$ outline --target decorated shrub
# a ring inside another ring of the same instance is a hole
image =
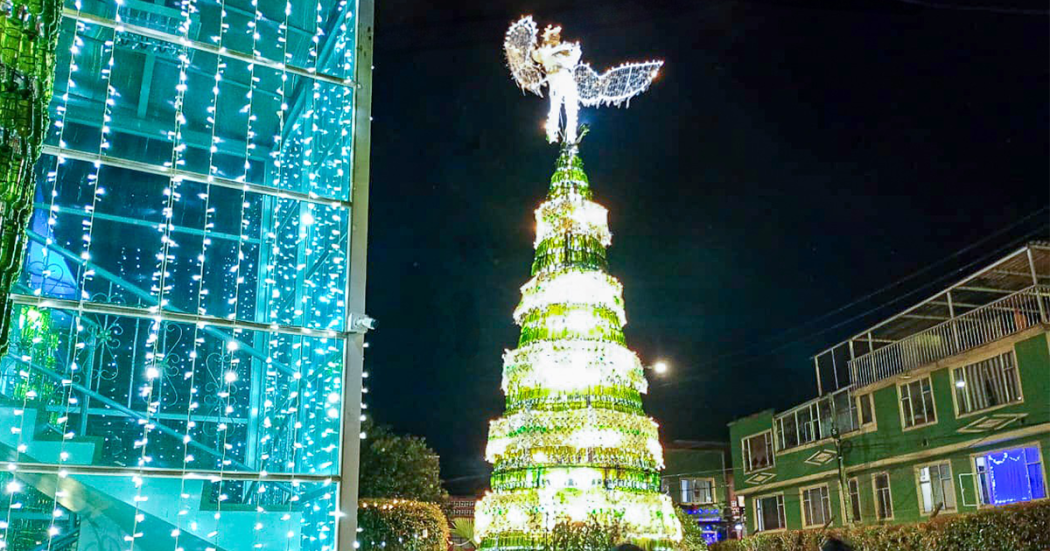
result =
[[[1040,502],[992,509],[970,514],[944,516],[928,522],[902,525],[864,525],[845,529],[793,531],[757,535],[740,540],[723,542],[710,547],[714,551],[818,551],[826,536],[833,535],[850,544],[857,551],[1045,551],[1050,549],[1050,502]]]
[[[449,527],[445,516],[436,504],[400,499],[362,499],[359,505],[358,516],[360,549],[368,551],[446,551],[449,539]]]

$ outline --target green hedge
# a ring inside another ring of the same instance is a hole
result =
[[[1050,551],[1050,502],[1042,501],[991,509],[970,514],[946,515],[925,523],[894,525],[866,525],[842,529],[793,531],[757,535],[740,540],[731,540],[710,546],[712,551],[818,551],[826,535],[833,534],[854,547],[856,551]]]
[[[360,549],[366,551],[446,551],[449,539],[449,526],[445,516],[436,504],[400,499],[362,499],[359,504],[358,515]]]

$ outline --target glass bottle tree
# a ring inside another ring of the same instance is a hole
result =
[[[491,421],[486,459],[494,464],[490,491],[476,506],[476,533],[482,550],[544,550],[549,531],[559,523],[593,522],[618,529],[626,540],[649,550],[671,549],[682,533],[669,497],[660,493],[659,471],[663,464],[657,424],[643,412],[641,396],[648,389],[643,368],[636,354],[626,346],[622,329],[626,322],[621,283],[607,273],[606,250],[611,242],[606,209],[595,202],[574,143],[563,146],[546,200],[536,210],[537,232],[532,277],[522,288],[522,299],[513,316],[521,331],[518,348],[505,353],[502,386],[507,399],[504,417]]]
[[[6,352],[11,309],[8,293],[19,272],[25,245],[24,231],[32,212],[35,187],[33,166],[39,156],[48,123],[47,107],[52,94],[59,13],[61,3],[56,0],[15,0],[0,7],[0,119],[0,357]]]

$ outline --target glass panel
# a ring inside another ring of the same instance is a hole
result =
[[[987,473],[987,490],[992,504],[1002,505],[1046,497],[1045,483],[1037,447],[1027,447],[989,453],[977,460],[982,462],[978,464],[979,470],[984,463]]]
[[[920,469],[920,492],[922,496],[922,504],[924,512],[931,512],[935,506],[936,497],[934,494],[934,488],[931,482],[930,467],[924,467]]]
[[[930,379],[923,379],[922,384],[923,416],[921,423],[934,422],[936,419],[935,410]]]
[[[174,469],[333,475],[337,472],[343,343],[339,340],[242,330],[235,335],[226,329],[107,315],[83,314],[78,320],[71,311],[16,306],[10,353],[0,362],[0,400],[10,405],[2,419],[11,427],[0,427],[0,443],[23,450],[23,463],[59,463],[64,451],[66,464]]]
[[[797,430],[796,417],[793,413],[781,418],[782,428],[783,449],[789,449],[798,446],[799,442]]]
[[[67,79],[56,79],[52,118],[56,123],[47,143],[91,154],[101,153],[121,159],[144,163],[163,169],[173,167],[190,172],[340,200],[348,200],[352,135],[352,88],[250,63],[127,32],[116,33],[107,27],[81,23],[77,54],[59,48],[59,68],[75,62],[78,69]],[[178,104],[174,101],[182,70],[187,75],[182,85],[188,100]],[[103,118],[108,117],[106,142],[102,141]],[[103,71],[112,57],[112,74]],[[173,145],[179,144],[177,159],[173,154]],[[72,32],[72,23],[64,23]]]
[[[228,0],[222,3],[194,2],[195,13],[190,14],[188,26],[181,8],[182,0],[164,0],[155,4],[136,0],[126,0],[120,3],[119,12],[124,23],[148,28],[207,44],[222,46],[232,51],[279,61],[286,59],[289,64],[304,68],[317,68],[323,73],[345,78],[353,74],[354,27],[350,2],[287,2],[283,0],[260,0],[256,3],[258,12],[250,0]],[[117,14],[118,4],[107,0],[66,0],[66,6],[73,10],[78,3],[84,12],[113,20]],[[220,36],[220,22],[227,26]]]
[[[64,0],[65,7],[109,20],[98,24],[61,19],[47,152],[37,165],[37,191],[23,271],[15,292],[43,297],[136,308],[140,316],[107,315],[46,307],[16,306],[11,352],[0,360],[0,447],[18,455],[17,480],[0,473],[0,483],[12,497],[0,505],[0,536],[10,549],[110,548],[143,534],[140,546],[193,551],[267,549],[333,550],[336,485],[341,442],[343,340],[296,334],[294,327],[342,330],[345,316],[353,106],[353,83],[337,81],[353,74],[355,3],[274,0],[209,2],[190,0]],[[287,326],[255,331],[170,321],[171,312]],[[224,55],[196,48],[194,42],[223,47]],[[268,188],[268,194],[244,190],[240,182]],[[316,79],[293,67],[331,75]],[[57,479],[52,473],[68,466],[71,474]],[[242,53],[255,61],[230,57],[229,52]]]
[[[848,480],[848,488],[850,499],[850,505],[853,521],[858,522],[861,520],[860,498],[859,493],[859,482],[856,478]]]
[[[163,266],[165,310],[268,323],[342,330],[345,315],[346,255],[349,221],[341,208],[186,181],[173,188],[168,178],[110,166],[98,167],[100,194],[96,196],[77,184],[96,170],[92,163],[68,160],[57,166],[53,157],[44,157],[44,170],[57,169],[58,182],[47,201],[43,190],[39,191],[22,282],[28,288],[39,289],[42,296],[151,308],[161,300],[160,275]],[[87,254],[93,274],[85,274],[80,263]],[[168,202],[171,188],[178,190],[176,200]]]
[[[866,425],[874,422],[874,417],[872,405],[872,396],[869,394],[860,395],[860,404],[861,424]]]
[[[1043,476],[1042,465],[1037,463],[1027,465],[1029,481],[1031,486],[1031,491],[1032,499],[1041,499],[1046,497],[1046,491]]]
[[[72,549],[115,549],[115,542],[130,541],[132,532],[167,539],[169,547],[197,551],[217,548],[232,551],[303,549],[314,550],[332,549],[336,506],[337,484],[324,482],[216,481],[170,477],[142,476],[136,480],[132,474],[100,475],[74,474],[61,478],[54,474],[0,472],[0,482],[10,499],[0,500],[0,513],[6,521],[0,531],[7,549]]]
[[[758,500],[758,504],[760,525],[760,530],[770,530],[782,528],[781,517],[778,504],[779,496],[765,498]]]

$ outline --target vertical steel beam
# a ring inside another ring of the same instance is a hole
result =
[[[833,368],[833,373],[835,385],[835,390],[838,390],[840,387],[839,379],[837,371],[837,363],[835,357],[835,348],[831,348],[831,356]]]
[[[346,286],[346,330],[352,330],[351,324],[353,314],[362,315],[365,311],[365,299],[367,256],[368,203],[370,168],[369,158],[370,146],[373,50],[374,0],[358,0],[356,9],[353,144],[353,165],[351,175],[351,233],[348,242],[349,273]],[[342,444],[339,471],[340,480],[336,537],[336,550],[349,551],[357,548],[357,510],[360,445],[360,427],[364,341],[364,333],[354,333],[344,344],[343,394],[341,438]]]
[[[1041,320],[1044,324],[1050,322],[1042,296],[1038,288],[1039,282],[1031,247],[1027,247],[1026,251],[1032,280],[1032,285],[1036,287],[1035,292]]]
[[[954,345],[955,347],[953,353],[962,350],[958,330],[958,324],[956,319],[951,291],[950,290],[946,292],[946,299],[949,311],[950,322]]]
[[[822,389],[822,385],[819,366],[819,361],[818,356],[814,356],[814,360],[815,374],[818,391],[818,396],[821,396],[823,393]]]
[[[854,345],[854,340],[851,338],[848,342],[850,357],[849,361],[847,365],[848,366],[847,373],[850,377],[850,385],[857,385],[856,367],[853,361],[856,359]]]

